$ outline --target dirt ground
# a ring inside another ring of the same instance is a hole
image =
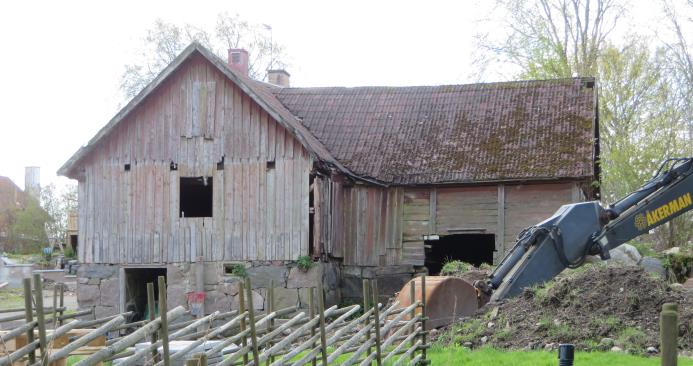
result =
[[[659,349],[659,314],[663,303],[672,302],[679,303],[679,344],[682,349],[689,350],[693,349],[693,292],[678,285],[671,286],[665,280],[645,272],[639,267],[620,267],[600,265],[590,265],[585,268],[571,271],[545,286],[526,289],[522,295],[501,303],[487,305],[475,316],[440,333],[442,337],[449,337],[449,341],[475,347],[486,344],[508,349],[529,349],[550,348],[560,343],[574,343],[580,350],[608,350],[615,346],[627,352],[640,354],[645,353],[648,347]]]

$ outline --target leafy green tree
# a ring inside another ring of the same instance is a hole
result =
[[[45,231],[44,224],[50,220],[50,216],[42,209],[38,201],[31,197],[27,197],[24,205],[20,208],[15,208],[12,213],[12,223],[9,228],[8,233],[8,245],[5,250],[20,253],[35,253],[48,244],[48,239]]]
[[[683,95],[680,76],[672,72],[671,49],[688,49],[684,46],[650,48],[651,40],[631,34],[620,46],[610,42],[609,37],[624,12],[623,4],[615,0],[498,0],[499,8],[505,11],[499,21],[505,25],[504,39],[493,39],[487,35],[477,38],[483,55],[477,62],[486,67],[498,64],[515,65],[515,78],[561,78],[575,76],[596,76],[598,81],[601,150],[600,165],[602,170],[601,191],[605,201],[611,202],[636,189],[648,179],[665,157],[685,155],[686,149],[690,149],[690,135],[686,139],[685,115],[687,108],[682,107]],[[653,236],[659,247],[666,247],[690,240],[693,229],[689,214],[659,228]],[[679,55],[679,60],[687,59],[685,55]],[[688,65],[681,61],[677,67]]]
[[[77,187],[74,183],[64,187],[62,191],[58,191],[55,185],[52,184],[42,188],[41,193],[41,205],[49,217],[45,224],[45,230],[50,246],[61,246],[66,239],[68,217],[70,212],[77,209]]]
[[[285,55],[284,47],[273,40],[270,26],[262,24],[254,24],[242,19],[239,15],[231,16],[227,13],[220,13],[213,29],[205,29],[188,24],[181,25],[167,22],[160,19],[155,22],[152,28],[148,30],[136,61],[125,66],[125,70],[121,78],[121,89],[127,98],[133,98],[168,65],[172,62],[179,53],[192,42],[198,42],[214,52],[223,59],[227,59],[227,49],[232,48],[245,48],[249,53],[249,77],[260,80],[265,77],[266,70],[285,67],[284,59]]]

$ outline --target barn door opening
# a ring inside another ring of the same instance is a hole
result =
[[[155,301],[158,305],[158,276],[166,276],[166,268],[156,268],[128,268],[124,269],[125,277],[125,311],[133,311],[133,316],[132,321],[144,320],[148,317],[147,300],[147,283],[154,283],[154,291]]]
[[[454,260],[460,260],[478,266],[483,263],[492,264],[493,260],[493,254],[495,250],[495,235],[491,234],[454,234],[452,235],[442,236],[437,240],[431,240],[425,241],[425,263],[430,275],[438,275],[446,262]]]

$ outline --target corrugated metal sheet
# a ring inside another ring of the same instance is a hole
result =
[[[570,79],[465,85],[410,87],[304,88],[271,88],[275,96],[324,144],[334,157],[355,174],[394,184],[422,184],[530,179],[586,178],[593,177],[595,163],[594,140],[596,133],[596,100],[593,78],[576,78]]]

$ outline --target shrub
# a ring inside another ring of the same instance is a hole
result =
[[[225,273],[234,276],[241,277],[243,278],[247,276],[247,272],[244,264],[240,263],[232,263],[230,264],[226,264],[225,267]]]
[[[454,261],[447,261],[443,266],[441,271],[441,275],[445,275],[450,276],[459,275],[468,271],[472,268],[472,265],[462,261],[452,260]]]
[[[299,256],[297,260],[297,267],[301,270],[305,272],[307,272],[315,264],[309,256]]]

